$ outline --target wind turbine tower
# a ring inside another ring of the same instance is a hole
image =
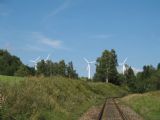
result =
[[[122,66],[123,76],[126,69],[126,66],[125,65],[128,58],[126,58],[123,62],[118,65],[121,65]]]
[[[83,58],[86,63],[88,64],[87,67],[88,75],[88,79],[91,79],[91,64],[95,63],[97,61],[89,61],[85,58]]]
[[[30,62],[34,63],[34,67],[36,71],[37,69],[37,64],[40,60],[40,57],[39,57],[34,60],[30,60]]]

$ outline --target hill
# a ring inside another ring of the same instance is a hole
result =
[[[1,116],[3,113],[3,118],[8,119],[8,117],[13,117],[17,119],[15,120],[76,120],[89,108],[93,105],[96,105],[102,103],[105,99],[106,97],[110,97],[121,96],[125,95],[127,92],[121,88],[113,85],[112,84],[96,83],[82,81],[78,80],[68,79],[61,77],[44,78],[44,77],[37,78],[35,77],[30,78],[12,77],[0,76],[1,91],[3,96],[4,96],[3,107],[2,105],[3,109],[1,112]]]
[[[155,91],[157,92],[151,92],[143,94],[135,94],[127,96],[121,99],[123,103],[127,104],[128,105],[138,113],[142,115],[146,120],[160,120],[160,91]]]

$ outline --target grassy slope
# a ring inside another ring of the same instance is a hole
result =
[[[127,96],[122,99],[122,101],[128,105],[132,108],[138,113],[142,115],[146,120],[160,120],[160,91],[155,91],[157,92],[151,92],[143,94],[135,94]]]
[[[5,103],[3,106],[3,115],[7,116],[11,115],[13,116],[18,120],[38,120],[36,119],[45,120],[77,120],[87,109],[93,105],[100,104],[103,100],[104,102],[105,97],[121,96],[127,93],[126,92],[126,91],[118,87],[111,84],[93,83],[76,80],[72,80],[60,77],[48,78],[26,78],[8,77],[0,76],[0,82],[2,90],[2,92],[6,99]]]

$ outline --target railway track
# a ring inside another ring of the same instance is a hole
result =
[[[2,108],[2,101],[3,101],[2,97],[2,93],[1,86],[0,87],[0,111]]]
[[[111,99],[107,99],[104,105],[103,106],[103,107],[99,115],[99,116],[98,120],[129,120],[120,108],[118,104],[115,99],[116,98],[109,98]]]
[[[2,89],[1,91],[1,85],[0,87],[0,120],[2,120],[2,91],[1,93]]]

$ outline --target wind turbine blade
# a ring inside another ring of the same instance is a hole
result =
[[[85,62],[86,61],[88,63],[90,62],[85,58],[83,58]]]
[[[47,57],[45,60],[46,61],[49,59],[50,55],[49,53]]]
[[[128,58],[126,58],[123,63],[124,64],[125,64]]]
[[[41,58],[39,56],[35,61],[37,61]]]

